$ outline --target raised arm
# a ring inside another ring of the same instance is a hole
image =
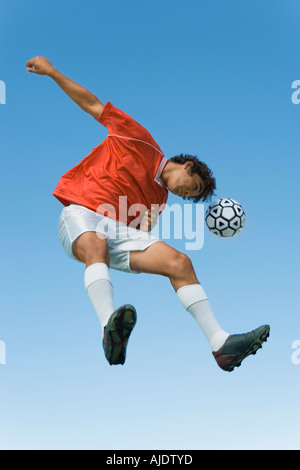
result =
[[[80,107],[86,112],[92,115],[96,119],[101,115],[104,106],[97,97],[90,92],[89,91],[65,76],[56,69],[52,65],[48,59],[43,57],[38,56],[26,62],[27,71],[41,75],[46,75],[53,79],[68,96]]]

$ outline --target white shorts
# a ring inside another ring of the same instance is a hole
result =
[[[75,240],[82,234],[89,231],[100,233],[106,237],[110,256],[110,268],[125,272],[138,273],[130,269],[130,251],[143,251],[154,243],[161,240],[147,232],[141,231],[128,226],[122,223],[94,212],[81,205],[71,204],[63,209],[59,219],[58,226],[59,237],[62,245],[67,255],[74,260],[81,261],[74,255],[72,247]]]

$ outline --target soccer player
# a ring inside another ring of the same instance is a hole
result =
[[[118,308],[114,306],[113,291],[109,268],[132,273],[150,273],[168,277],[181,305],[193,316],[207,338],[217,363],[223,370],[231,371],[251,354],[255,354],[269,335],[270,326],[264,325],[246,334],[229,334],[218,323],[202,285],[198,281],[191,261],[187,255],[176,250],[150,233],[166,203],[169,191],[178,196],[195,202],[207,200],[214,192],[215,182],[210,169],[195,156],[181,155],[167,159],[148,131],[125,113],[108,102],[104,105],[90,92],[62,74],[45,57],[36,57],[26,62],[27,72],[49,76],[80,107],[109,130],[107,138],[79,163],[60,178],[53,194],[64,206],[59,219],[58,227],[60,240],[68,256],[85,264],[84,280],[85,288],[101,324],[103,336],[102,342],[106,359],[111,364],[124,364],[128,340],[136,322],[136,311],[132,305],[124,305]]]

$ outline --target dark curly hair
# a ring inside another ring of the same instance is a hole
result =
[[[169,159],[169,160],[180,164],[184,164],[189,161],[193,162],[193,166],[191,169],[192,174],[197,173],[201,178],[205,185],[204,189],[200,195],[195,197],[184,198],[182,199],[186,199],[193,200],[195,203],[202,199],[204,202],[211,199],[212,194],[213,195],[216,188],[216,180],[212,175],[212,171],[208,168],[206,164],[198,159],[198,157],[186,154],[180,154]]]

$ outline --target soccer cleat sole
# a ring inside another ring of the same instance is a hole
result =
[[[229,372],[233,371],[235,367],[240,367],[241,364],[244,359],[251,355],[255,355],[260,348],[261,350],[263,342],[267,342],[267,338],[269,337],[270,333],[270,326],[266,325],[264,329],[259,336],[252,344],[245,354],[244,355],[239,357],[236,361],[234,361],[227,367],[223,369]]]
[[[105,356],[110,365],[115,365],[119,364],[121,365],[125,364],[127,344],[132,331],[136,323],[137,318],[136,315],[136,311],[134,307],[130,305],[124,305],[118,309],[112,314],[108,323],[104,329],[103,348],[104,348]]]

